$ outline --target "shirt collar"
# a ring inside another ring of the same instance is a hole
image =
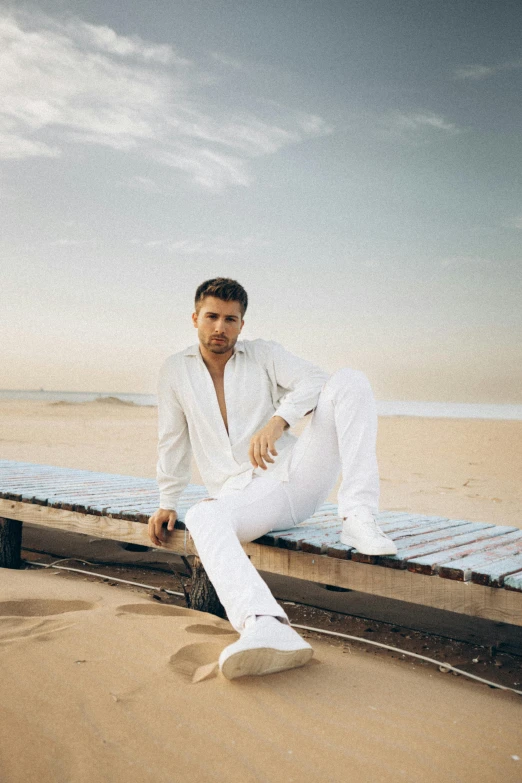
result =
[[[199,344],[195,344],[190,346],[183,351],[184,356],[196,356],[200,355]],[[244,353],[245,349],[243,341],[238,340],[236,343],[233,356],[236,353]]]

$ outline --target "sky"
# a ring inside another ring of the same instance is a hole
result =
[[[201,0],[128,0],[47,0],[0,3],[0,388],[154,393],[159,366],[167,356],[197,341],[190,318],[195,288],[215,275],[237,278],[250,294],[242,337],[272,339],[330,371],[349,365],[367,373],[378,399],[498,403],[522,403],[522,110],[522,4],[505,0]]]

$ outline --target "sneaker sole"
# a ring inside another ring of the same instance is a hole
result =
[[[361,549],[357,546],[357,542],[346,537],[341,536],[340,540],[342,544],[355,548],[360,554],[373,555],[396,555],[398,550],[394,547],[384,547],[377,551],[377,547],[372,551],[368,551],[367,547],[365,552],[365,550]]]
[[[230,680],[244,676],[270,674],[305,665],[313,656],[313,648],[303,648],[296,650],[280,650],[268,647],[238,651],[226,659],[221,667],[221,671],[226,678]]]

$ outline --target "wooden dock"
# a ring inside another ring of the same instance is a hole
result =
[[[296,527],[266,535],[244,547],[255,566],[260,570],[518,625],[522,625],[522,530],[512,526],[503,526],[401,512],[382,512],[377,516],[380,527],[398,544],[397,556],[367,556],[341,544],[339,538],[342,524],[334,504],[325,504],[312,517]],[[147,533],[147,518],[158,508],[158,490],[155,480],[28,463],[0,460],[0,518],[16,521],[11,524],[25,523],[153,547]],[[181,554],[195,554],[183,525],[184,514],[195,503],[207,496],[205,487],[190,484],[181,497],[178,525],[163,548]]]

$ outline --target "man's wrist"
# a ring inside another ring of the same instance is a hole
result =
[[[285,419],[278,415],[276,415],[272,417],[271,421],[273,421],[274,422],[284,430],[290,427],[289,423],[285,420]]]

